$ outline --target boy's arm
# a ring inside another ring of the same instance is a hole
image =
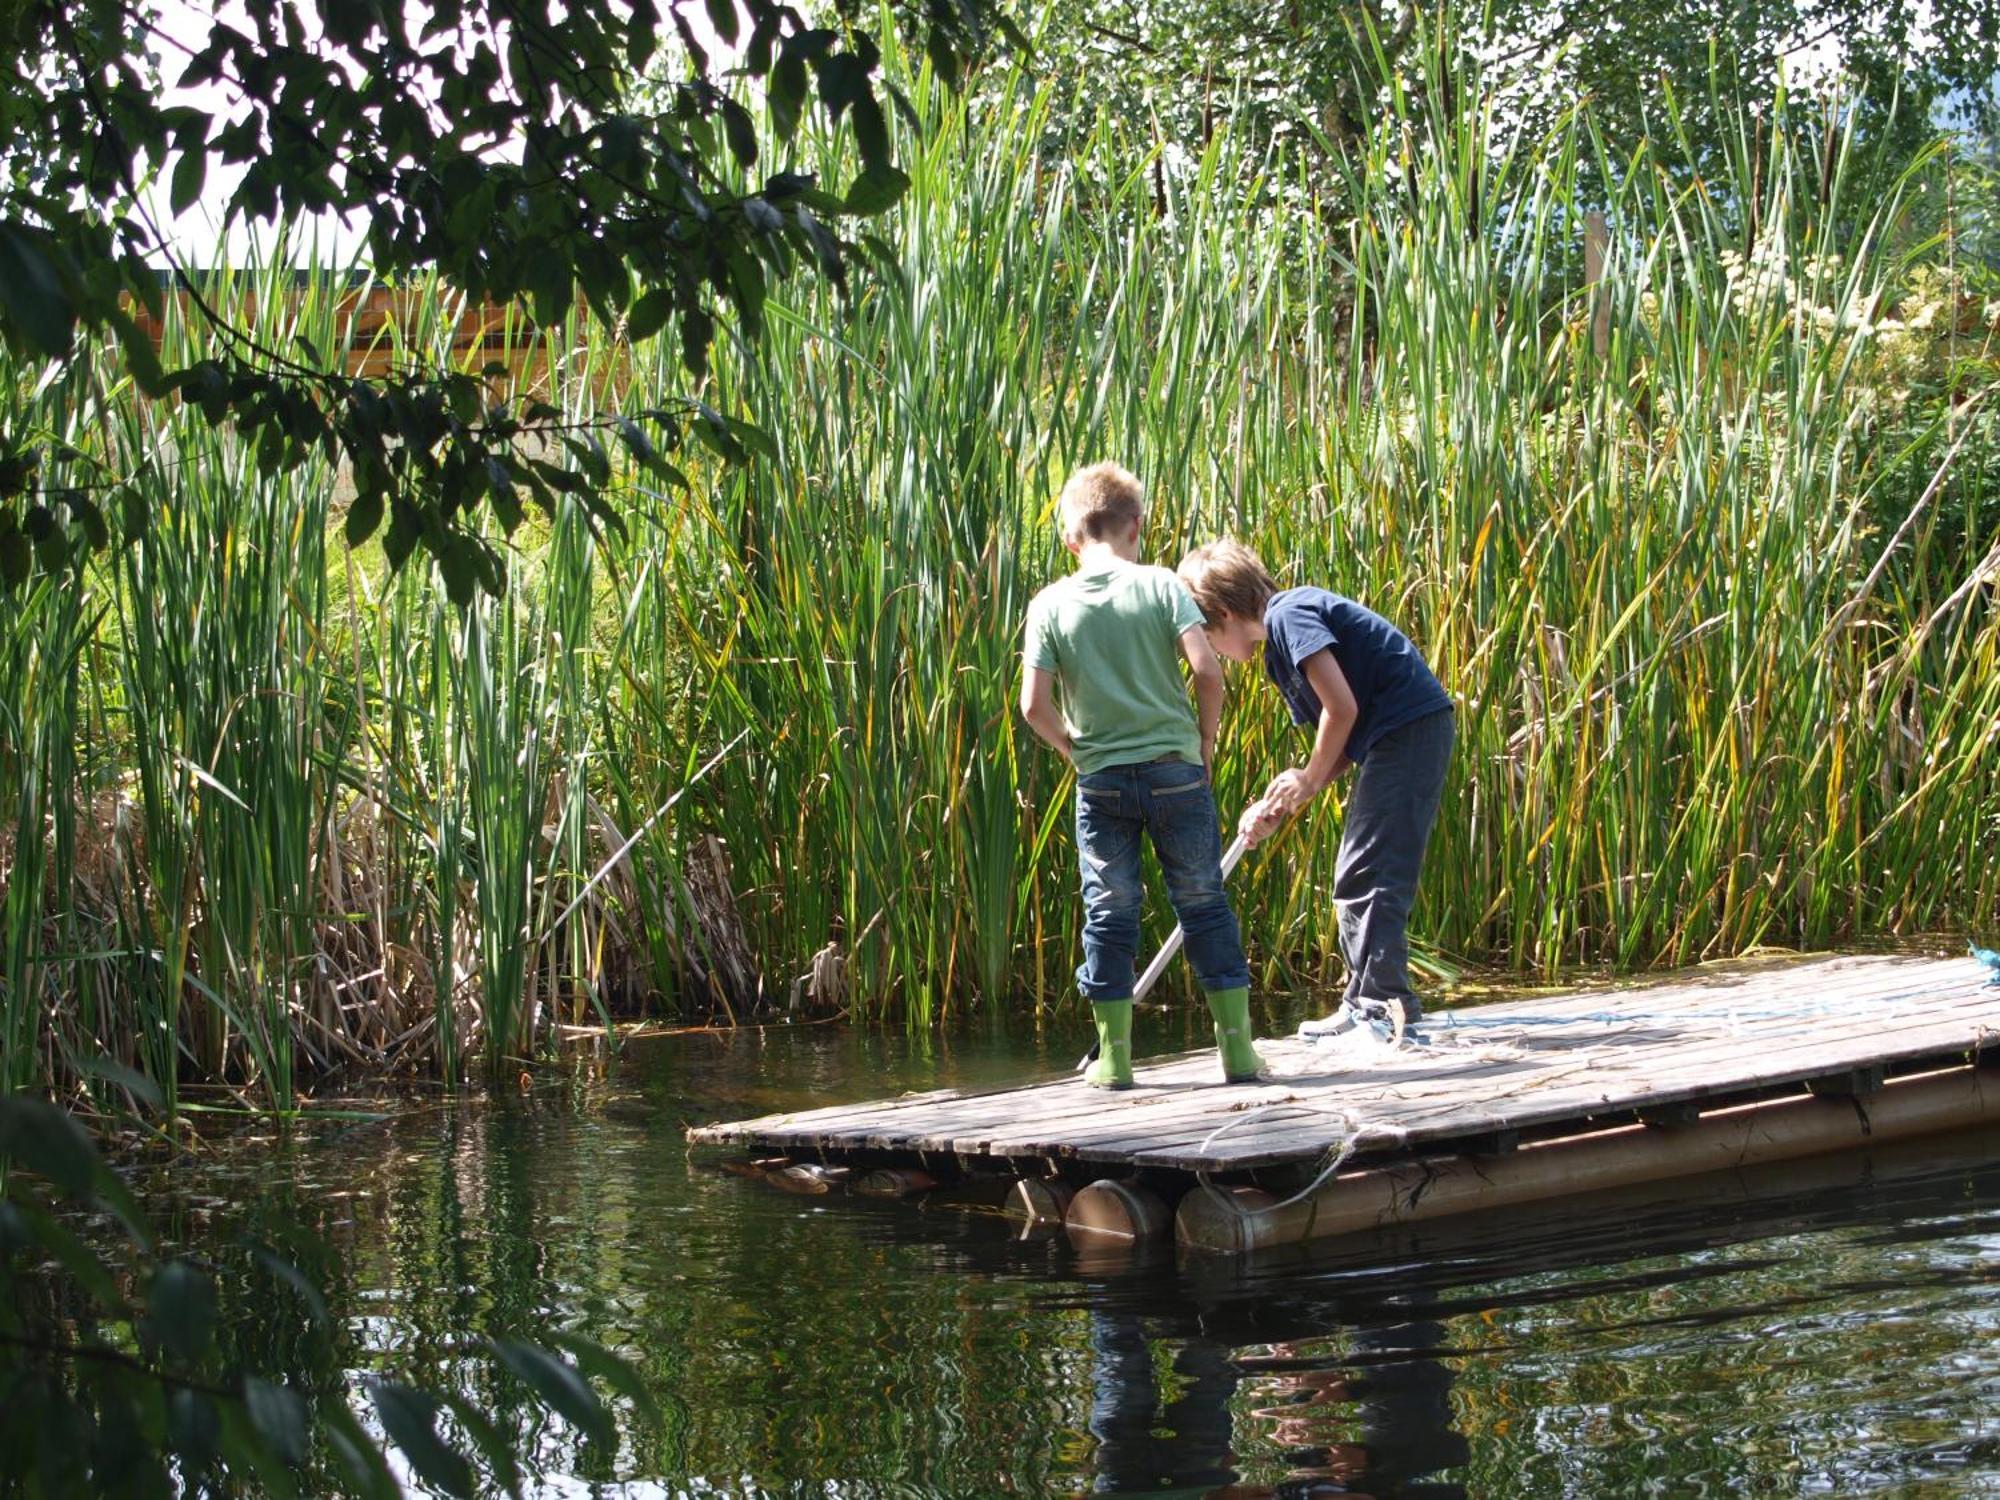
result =
[[[1254,846],[1351,766],[1344,753],[1359,709],[1352,690],[1330,649],[1322,649],[1299,665],[1319,700],[1321,711],[1311,754],[1305,767],[1283,771],[1271,781],[1262,798],[1246,812],[1241,830]]]
[[[1221,666],[1202,626],[1196,625],[1184,630],[1179,637],[1181,649],[1190,667],[1197,701],[1201,751],[1205,770],[1212,775],[1214,754],[1225,695],[1225,685]]]
[[[1025,667],[1019,707],[1022,715],[1034,733],[1067,761],[1073,759],[1072,747],[1061,716],[1054,703],[1054,674],[1044,669]]]
[[[1358,716],[1358,702],[1331,649],[1318,651],[1300,666],[1322,706],[1313,749],[1306,765],[1300,773],[1306,784],[1302,801],[1320,793],[1350,766],[1345,753],[1353,726]]]

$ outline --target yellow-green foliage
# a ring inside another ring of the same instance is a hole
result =
[[[104,372],[6,396],[124,473],[152,522],[113,567],[8,599],[0,786],[14,830],[2,983],[15,1082],[108,1052],[154,1071],[255,1079],[280,1104],[301,1066],[506,1056],[549,1036],[548,1023],[672,1000],[685,977],[726,969],[712,892],[723,866],[769,996],[923,1021],[960,1007],[1064,1004],[1079,924],[1064,774],[1012,714],[1024,603],[1061,566],[1050,499],[1072,465],[1116,456],[1150,484],[1149,549],[1162,562],[1224,529],[1252,541],[1285,577],[1350,592],[1408,628],[1461,704],[1461,744],[1416,923],[1429,949],[1544,972],[1580,962],[1633,966],[1994,920],[2000,804],[1989,330],[1940,278],[1949,247],[1898,248],[1896,177],[1823,122],[1767,121],[1719,183],[1680,167],[1672,148],[1605,168],[1612,201],[1579,203],[1575,168],[1593,141],[1581,112],[1541,140],[1510,136],[1472,81],[1449,99],[1401,94],[1355,155],[1252,159],[1223,131],[1199,159],[1155,161],[1135,122],[1106,120],[1072,159],[1037,158],[1049,96],[1026,77],[980,90],[974,115],[907,77],[925,132],[900,142],[912,190],[883,221],[852,300],[803,278],[769,306],[760,344],[720,350],[710,403],[768,433],[775,451],[734,469],[681,452],[685,487],[622,480],[625,533],[595,535],[576,512],[517,533],[506,594],[459,615],[428,576],[344,552],[332,473],[267,474],[191,412],[139,405]],[[1248,864],[1234,886],[1266,982],[1313,978],[1338,964],[1329,889],[1340,821],[1330,805]],[[610,382],[636,411],[686,387],[672,353],[573,325],[535,356],[533,378],[579,412]],[[1226,818],[1303,747],[1261,681],[1234,677],[1217,783]],[[1581,282],[1584,209],[1606,213],[1610,267],[1601,288]],[[329,339],[328,290],[291,302],[300,332]],[[1911,352],[1942,316],[1978,354]],[[802,146],[838,177],[839,139]]]

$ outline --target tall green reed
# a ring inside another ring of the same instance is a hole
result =
[[[892,56],[923,129],[898,142],[911,190],[873,230],[853,295],[802,279],[768,304],[761,339],[722,347],[699,435],[728,450],[754,421],[770,449],[730,466],[693,445],[672,454],[683,483],[639,479],[588,445],[545,455],[611,475],[626,504],[622,530],[567,508],[487,539],[508,565],[503,591],[460,611],[422,564],[390,577],[377,550],[344,551],[337,472],[268,473],[232,434],[118,390],[96,442],[149,523],[92,589],[13,597],[5,683],[69,682],[6,723],[0,778],[16,831],[5,957],[10,1078],[106,1050],[162,1079],[227,1080],[287,1108],[302,1076],[345,1067],[496,1068],[592,1015],[758,1003],[726,977],[740,936],[761,973],[762,999],[926,1024],[972,1004],[1061,1005],[1079,931],[1065,773],[1016,723],[1018,629],[1029,595],[1064,567],[1050,501],[1070,467],[1115,455],[1149,481],[1156,560],[1225,529],[1255,543],[1286,579],[1339,587],[1407,626],[1459,701],[1461,744],[1418,918],[1425,948],[1549,973],[1576,962],[1633,966],[1995,920],[1996,537],[1936,523],[1993,456],[1959,389],[1932,421],[1884,418],[1876,343],[1909,270],[1938,252],[1899,240],[1898,182],[1930,165],[1876,161],[1843,114],[1782,107],[1715,177],[1696,174],[1670,132],[1633,161],[1606,162],[1583,104],[1534,138],[1512,128],[1472,69],[1394,78],[1364,139],[1314,154],[1254,152],[1224,128],[1197,154],[1169,152],[1130,119],[1099,119],[1061,160],[1037,154],[1062,85],[1015,72],[962,101]],[[1311,980],[1338,965],[1330,893],[1339,819],[1323,814],[1289,833],[1237,877],[1246,933],[1267,984]],[[577,417],[607,393],[634,413],[687,386],[671,355],[581,317],[535,333],[510,385]],[[1260,682],[1235,678],[1216,780],[1226,816],[1304,749]],[[265,342],[352,340],[342,281],[253,274]],[[452,362],[458,303],[437,287],[416,289],[377,337],[395,359]],[[64,900],[67,827],[115,852],[111,900]],[[844,181],[852,160],[838,132],[798,141],[788,164]],[[1610,226],[1603,284],[1580,282],[1589,212]],[[92,994],[57,1042],[42,996]],[[208,335],[175,322],[169,356],[198,357]]]

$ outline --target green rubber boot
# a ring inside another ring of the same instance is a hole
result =
[[[1133,1000],[1127,999],[1091,1003],[1099,1044],[1099,1057],[1084,1073],[1084,1081],[1091,1087],[1112,1090],[1130,1089],[1134,1084],[1131,1055],[1131,1038]]]
[[[1206,999],[1213,1018],[1217,1046],[1226,1082],[1233,1084],[1259,1081],[1263,1061],[1252,1044],[1253,1036],[1249,1013],[1249,993],[1246,987],[1206,991]]]

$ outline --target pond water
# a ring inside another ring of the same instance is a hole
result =
[[[342,1333],[332,1381],[387,1367],[462,1389],[523,1434],[533,1493],[632,1495],[1273,1495],[2000,1494],[2000,1133],[1983,1133],[1453,1227],[1233,1264],[1077,1252],[973,1204],[792,1196],[687,1155],[684,1124],[929,1087],[982,1085],[1069,1066],[1082,1033],[913,1039],[804,1027],[650,1039],[499,1104],[407,1103],[387,1121],[319,1127],[289,1144],[247,1137],[156,1177],[149,1199],[172,1234],[217,1248],[253,1234],[284,1240],[325,1283]],[[587,1332],[637,1364],[665,1415],[656,1428],[625,1420],[616,1451],[590,1444],[500,1384],[465,1350],[469,1338],[556,1328]],[[1158,1033],[1140,1053],[1197,1039]]]

